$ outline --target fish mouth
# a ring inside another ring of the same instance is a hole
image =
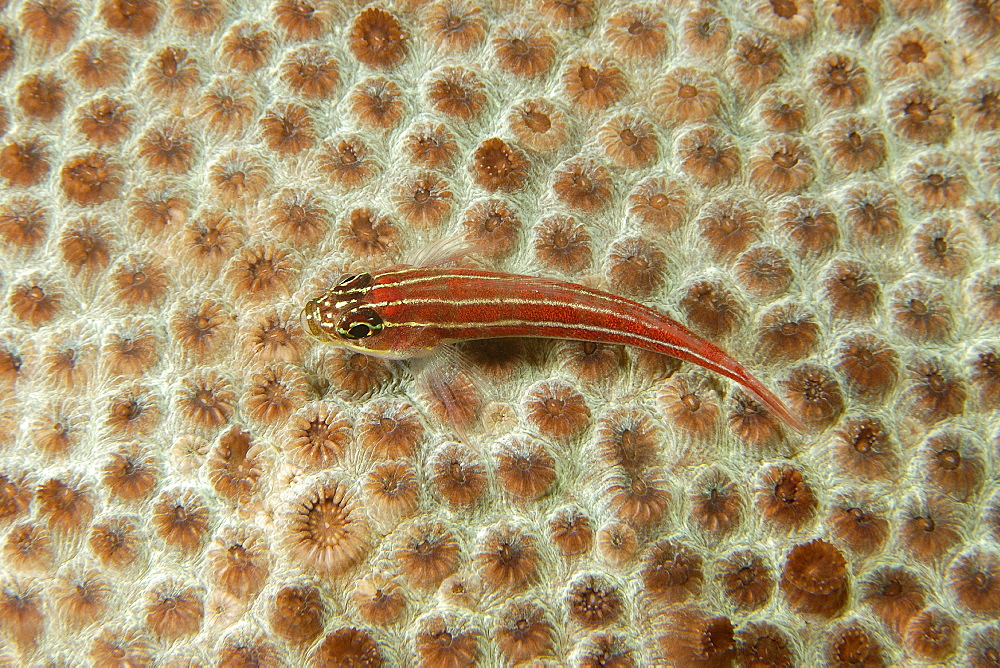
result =
[[[315,338],[322,340],[326,339],[325,332],[319,327],[319,307],[318,300],[314,300],[308,301],[301,313],[301,323],[303,331]]]

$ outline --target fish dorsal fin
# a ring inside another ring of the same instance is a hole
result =
[[[406,264],[416,267],[434,267],[470,263],[474,260],[474,256],[481,254],[485,245],[481,243],[471,240],[466,235],[451,235],[430,243],[412,253],[407,259]]]

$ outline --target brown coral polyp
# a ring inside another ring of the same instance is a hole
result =
[[[118,197],[124,178],[122,168],[107,155],[100,153],[91,153],[69,159],[61,169],[61,182],[63,191],[67,198],[76,204],[83,206],[93,206],[105,203]]]
[[[0,174],[10,186],[29,187],[39,184],[49,172],[50,168],[48,144],[38,137],[30,137],[25,139],[12,141],[0,149]]]
[[[331,16],[331,6],[322,0],[315,2],[308,0],[279,0],[274,7],[275,18],[278,25],[283,29],[290,40],[302,41],[319,37],[328,29]]]
[[[902,635],[911,618],[924,608],[927,591],[920,578],[913,572],[903,567],[883,567],[874,572],[864,584],[862,588],[862,599],[892,632]]]
[[[841,552],[831,544],[822,540],[814,540],[807,543],[797,545],[788,553],[780,582],[780,586],[790,605],[796,610],[802,613],[819,615],[828,618],[835,616],[846,604],[849,594],[849,585],[847,573],[847,563]]]
[[[497,466],[496,470],[498,479],[502,487],[516,499],[533,500],[540,498],[548,493],[556,481],[556,460],[539,441],[523,439],[514,439],[500,446],[496,454]]]
[[[574,580],[570,585],[566,595],[566,604],[569,618],[584,628],[598,628],[608,626],[618,621],[624,611],[625,599],[617,586],[610,579],[599,575],[585,574]]]
[[[507,524],[501,524],[487,530],[480,539],[474,559],[483,580],[490,588],[517,591],[522,589],[537,578],[540,558],[535,537],[521,528]]]
[[[375,69],[392,69],[406,58],[409,47],[409,36],[395,15],[385,10],[375,7],[369,7],[360,13],[356,18],[348,36],[348,44],[353,54],[362,63]]]
[[[322,633],[327,610],[318,588],[310,584],[289,584],[282,587],[275,595],[273,601],[269,606],[270,625],[278,635],[294,644],[309,644]]]
[[[757,506],[764,519],[779,529],[786,531],[799,528],[812,520],[816,512],[817,502],[811,487],[799,470],[789,467],[772,466],[765,470],[762,482],[757,494]]]
[[[303,491],[290,508],[286,542],[292,558],[306,569],[330,575],[339,574],[362,558],[369,546],[370,536],[363,510],[356,502],[346,484],[335,480],[317,482]]]
[[[502,191],[508,193],[516,192],[522,189],[528,177],[529,162],[523,154],[499,138],[494,137],[486,140],[479,145],[473,155],[473,177],[476,183],[491,192]]]
[[[760,555],[750,551],[742,551],[730,555],[718,563],[719,579],[723,592],[729,601],[742,611],[752,611],[761,608],[770,600],[774,590],[775,582],[770,568]]]
[[[701,555],[686,546],[668,541],[660,541],[652,546],[640,574],[644,587],[644,593],[658,604],[667,605],[682,603],[697,596],[701,592],[703,581],[703,560]]]
[[[515,663],[545,654],[552,650],[555,639],[555,629],[543,609],[531,601],[517,600],[506,605],[497,620],[494,632],[498,647],[505,658]]]
[[[461,550],[453,532],[440,522],[419,521],[402,528],[395,553],[401,574],[411,585],[420,588],[436,587],[447,577],[457,571],[462,557]]]

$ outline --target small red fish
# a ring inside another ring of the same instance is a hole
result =
[[[556,280],[481,270],[437,267],[393,267],[377,273],[362,273],[345,277],[323,295],[306,303],[302,316],[304,330],[320,341],[376,356],[401,359],[428,354],[442,344],[500,337],[539,337],[619,344],[647,349],[699,365],[734,380],[756,397],[770,412],[798,431],[806,430],[800,419],[775,395],[728,354],[669,317],[640,303],[584,286]]]

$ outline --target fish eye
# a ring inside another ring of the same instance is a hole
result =
[[[368,287],[372,282],[372,276],[368,273],[362,273],[360,274],[346,275],[339,279],[335,287],[338,292],[344,292],[362,289]]]
[[[347,340],[360,340],[381,332],[384,327],[384,322],[377,312],[370,308],[363,308],[354,312],[340,321],[337,327],[337,332],[340,337]]]

